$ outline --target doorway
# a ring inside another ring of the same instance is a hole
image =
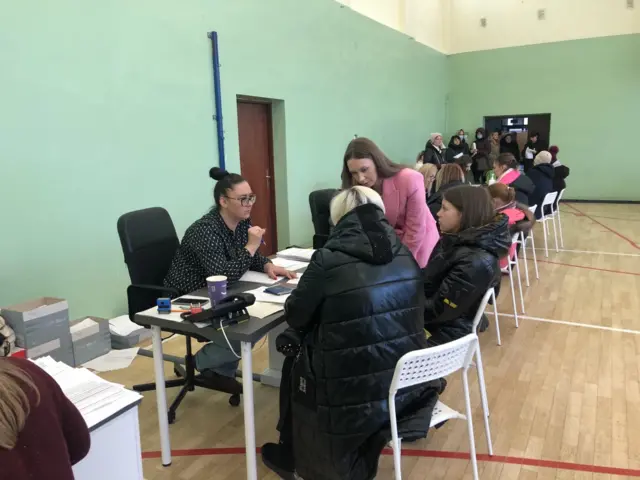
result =
[[[501,134],[510,132],[516,134],[517,141],[521,150],[523,150],[530,133],[536,132],[540,135],[538,141],[542,147],[537,150],[548,150],[550,139],[550,132],[551,114],[519,114],[517,115],[484,116],[485,128],[488,134],[498,130]]]
[[[278,249],[277,242],[277,227],[275,201],[272,122],[271,103],[237,100],[240,163],[242,176],[247,180],[257,197],[251,216],[252,224],[266,229],[264,244],[259,248],[260,253],[266,256],[276,253]]]

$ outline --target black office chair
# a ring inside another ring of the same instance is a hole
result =
[[[155,306],[159,297],[177,297],[180,292],[163,286],[164,278],[168,272],[179,244],[178,238],[172,221],[167,211],[160,206],[126,213],[118,219],[117,228],[130,278],[132,283],[127,289],[128,307],[130,319],[135,322],[135,314]],[[169,408],[168,415],[169,423],[174,423],[177,409],[188,391],[192,391],[197,387],[212,389],[205,381],[195,374],[195,360],[192,353],[191,336],[186,336],[185,369],[174,363],[174,373],[181,378],[166,381],[166,388],[183,387]],[[155,390],[155,382],[133,386],[133,390],[140,392]],[[241,402],[238,394],[232,394],[229,400],[230,405],[237,406]],[[204,337],[192,336],[198,341],[208,342]],[[171,333],[185,334],[178,330]]]
[[[327,240],[331,231],[330,212],[330,202],[338,191],[335,189],[325,189],[311,192],[309,195],[309,202],[315,234],[313,238],[313,248],[316,249],[323,247]]]

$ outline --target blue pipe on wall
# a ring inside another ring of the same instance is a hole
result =
[[[212,51],[213,75],[214,91],[215,109],[214,120],[216,121],[217,131],[217,138],[219,166],[222,170],[226,169],[224,142],[224,137],[221,95],[220,69],[219,56],[218,39],[217,32],[213,31],[207,34],[211,41]]]

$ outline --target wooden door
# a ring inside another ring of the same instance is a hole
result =
[[[264,255],[270,255],[277,252],[277,235],[275,205],[272,128],[271,117],[271,105],[267,103],[252,103],[244,101],[237,101],[241,174],[248,182],[257,197],[251,216],[252,224],[267,229],[264,238],[265,244],[261,246],[259,251]]]

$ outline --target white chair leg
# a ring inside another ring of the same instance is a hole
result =
[[[556,226],[556,216],[555,212],[552,212],[552,216],[551,219],[553,224],[554,234],[554,238],[555,242],[556,252],[559,252],[558,241],[558,236]]]
[[[528,288],[530,286],[529,277],[528,267],[527,263],[526,244],[524,233],[521,231],[519,235],[520,237],[520,244],[523,255],[524,264],[525,270],[526,284]]]
[[[518,316],[518,312],[515,295],[515,287],[513,277],[513,273],[511,267],[511,263],[509,260],[508,265],[508,270],[510,283],[511,293],[513,305],[514,315],[516,326],[518,329],[519,325]]]
[[[495,290],[492,294],[493,310],[495,323],[497,339],[497,345],[501,345],[500,329],[499,324],[499,316],[497,310],[497,302],[495,294]]]
[[[539,275],[538,268],[536,252],[534,239],[533,228],[530,232],[531,243],[532,249],[532,253],[533,257],[536,276],[536,279],[539,279]]]
[[[519,265],[519,261],[517,256],[514,256],[514,260],[516,268],[516,273],[518,278],[518,282],[520,298],[522,310],[522,313],[525,314],[525,308],[523,294],[523,293],[520,270]]]
[[[394,464],[395,480],[401,480],[401,445],[400,441],[398,437],[397,422],[395,402],[395,395],[391,396],[390,394],[389,402],[390,418],[392,437],[392,445],[394,460]]]
[[[545,249],[545,257],[547,257],[549,256],[548,251],[548,242],[547,237],[548,235],[546,221],[543,216],[542,222],[543,228],[544,241]]]
[[[557,215],[558,219],[558,223],[560,240],[560,244],[561,248],[564,248],[563,235],[562,227],[561,222],[561,217],[559,208],[559,204],[558,206]]]
[[[473,428],[471,404],[469,391],[467,370],[463,369],[462,373],[463,379],[463,385],[465,401],[465,410],[468,429],[470,452],[470,457],[472,465],[473,475],[474,480],[479,480],[476,454]]]
[[[489,418],[490,414],[486,392],[486,386],[484,376],[480,349],[476,349],[476,366],[478,377],[478,382],[480,390],[480,394],[482,403],[484,424],[487,444],[489,455],[493,455],[490,426],[489,423]]]

